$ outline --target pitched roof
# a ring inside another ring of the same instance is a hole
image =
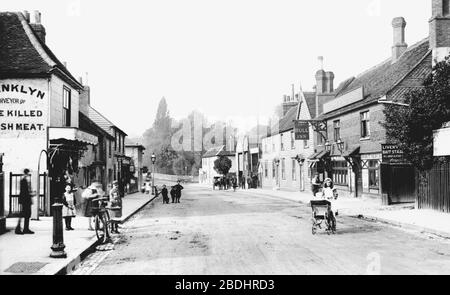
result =
[[[202,157],[203,158],[208,158],[222,156],[234,156],[235,154],[225,150],[225,146],[223,145],[221,146],[214,147],[208,150]]]
[[[304,92],[304,95],[309,112],[312,118],[315,118],[316,116],[316,93],[314,92]]]
[[[294,128],[294,119],[295,121],[297,116],[298,110],[298,106],[294,107],[293,106],[279,122],[279,128],[272,133],[272,135],[274,135],[288,131]]]
[[[408,48],[398,61],[393,64],[391,58],[364,72],[356,77],[348,79],[341,84],[336,92],[336,99],[344,95],[361,87],[364,89],[364,99],[353,104],[341,108],[325,114],[320,115],[320,119],[324,119],[340,115],[343,113],[374,102],[385,95],[402,80],[426,57],[431,54],[428,38],[423,40]]]
[[[21,12],[0,12],[0,77],[6,78],[25,77],[47,77],[52,73],[58,75],[74,87],[82,89],[82,86],[72,75],[45,43],[40,40],[24,17]]]
[[[124,132],[115,125],[99,112],[92,107],[93,106],[88,106],[88,118],[92,120],[95,124],[99,126],[104,130],[113,136],[114,136],[112,129],[115,128],[122,132],[126,135],[126,133]]]

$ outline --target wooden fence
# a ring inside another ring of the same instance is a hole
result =
[[[430,209],[442,212],[450,213],[450,162],[436,163],[433,168],[422,175],[417,174],[416,180],[418,184],[417,187],[417,209]]]

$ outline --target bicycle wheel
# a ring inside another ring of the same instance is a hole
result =
[[[97,238],[101,243],[105,243],[107,241],[108,235],[107,230],[107,226],[103,217],[98,215],[96,215],[95,218],[95,229]]]
[[[111,233],[112,229],[112,224],[109,212],[107,209],[104,214],[105,222],[107,226],[107,235],[109,238],[109,233]]]

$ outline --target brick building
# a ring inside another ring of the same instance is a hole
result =
[[[384,104],[391,102],[401,102],[408,91],[422,86],[425,79],[431,73],[433,62],[441,60],[450,52],[450,20],[449,1],[432,0],[433,14],[430,20],[430,36],[409,47],[405,41],[405,33],[406,21],[401,17],[393,19],[393,43],[391,57],[355,77],[350,78],[341,83],[337,90],[333,92],[332,98],[323,103],[323,107],[319,112],[318,120],[326,123],[327,129],[323,134],[325,138],[324,142],[318,140],[317,149],[321,156],[322,165],[318,171],[326,177],[331,177],[342,192],[347,192],[356,197],[365,196],[379,198],[386,204],[409,202],[415,202],[415,169],[406,163],[397,163],[387,162],[382,155],[382,145],[390,145],[393,141],[386,137],[386,133],[382,123],[384,119]]]

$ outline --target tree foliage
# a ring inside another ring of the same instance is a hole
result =
[[[387,133],[387,137],[390,142],[398,145],[403,151],[406,159],[410,162],[420,171],[425,171],[431,168],[434,162],[433,151],[433,131],[441,128],[443,124],[450,121],[450,62],[448,56],[446,60],[436,64],[431,74],[425,81],[423,87],[408,92],[404,98],[404,102],[410,107],[404,107],[396,105],[389,105],[385,108],[384,112],[386,120],[384,124]]]
[[[219,173],[226,176],[229,172],[232,166],[232,162],[228,157],[224,156],[220,156],[219,158],[214,161],[214,169]]]

